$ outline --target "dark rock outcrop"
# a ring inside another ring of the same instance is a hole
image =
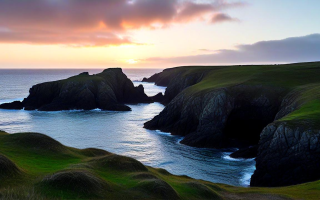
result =
[[[143,78],[142,82],[153,82],[158,86],[168,86],[171,81],[175,76],[176,78],[177,73],[179,73],[179,71],[175,70],[178,68],[172,68],[168,69],[163,70],[163,72],[159,73],[157,73],[148,78]]]
[[[257,157],[258,149],[258,145],[253,145],[255,146],[246,147],[248,148],[243,148],[231,154],[230,153],[230,157],[235,158],[242,158],[246,159],[253,158]]]
[[[190,74],[185,74],[189,71],[185,70],[181,70],[178,68],[172,68],[170,69],[165,69],[163,72],[155,74],[149,78],[145,78],[144,77],[143,82],[153,82],[156,84],[154,85],[162,86],[166,86],[167,88],[165,92],[165,94],[161,102],[161,103],[166,104],[167,104],[182,91],[188,87],[200,82],[205,75],[209,71],[213,69],[203,70]]]
[[[23,103],[19,101],[15,101],[11,103],[5,103],[0,105],[0,109],[8,109],[15,110],[19,110],[23,109]]]
[[[150,83],[157,82],[157,81],[159,77],[160,73],[157,73],[148,78],[144,77],[146,78],[143,78],[142,82],[149,82]],[[164,84],[163,86],[165,86]]]
[[[34,86],[30,89],[30,93],[28,97],[24,99],[22,103],[12,102],[14,103],[2,105],[2,108],[17,108],[21,109],[23,107],[27,110],[54,111],[79,109],[88,110],[99,108],[103,110],[124,111],[130,111],[131,109],[123,104],[147,103],[151,103],[152,99],[145,94],[143,86],[134,87],[133,83],[127,78],[120,68],[105,69],[102,73],[94,75],[90,75],[86,72],[80,74],[76,76],[63,80],[38,84]]]
[[[152,101],[157,102],[162,102],[164,99],[164,95],[162,93],[158,93],[157,95],[150,97],[152,100]]]
[[[256,170],[251,179],[251,186],[268,186],[270,187],[290,185],[319,180],[320,176],[320,131],[311,130],[308,125],[292,126],[285,122],[275,122],[266,127],[261,134],[259,145],[258,155],[256,159]]]

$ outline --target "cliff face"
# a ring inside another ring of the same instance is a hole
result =
[[[121,69],[105,69],[101,74],[91,75],[85,73],[63,80],[38,84],[32,87],[29,92],[30,92],[29,96],[23,100],[22,104],[25,110],[33,110],[37,109],[41,111],[52,111],[65,110],[80,109],[89,110],[99,108],[104,110],[125,111],[131,110],[128,106],[124,105],[126,103],[150,103],[152,100],[144,92],[143,86],[134,87],[133,83],[128,79]],[[11,106],[3,105],[0,108],[5,108]]]
[[[256,153],[256,169],[251,182],[251,186],[281,186],[302,183],[320,179],[319,169],[320,165],[319,153],[320,149],[319,143],[320,125],[320,80],[318,76],[320,69],[320,63],[301,63],[301,64],[270,66],[240,66],[220,67],[204,68],[192,67],[177,69],[173,73],[176,78],[172,79],[168,85],[167,91],[171,91],[176,95],[159,115],[145,124],[145,128],[152,129],[158,129],[162,131],[185,136],[181,143],[192,146],[217,148],[234,147],[243,148],[234,156],[253,157]],[[165,98],[169,99],[173,96],[166,92]],[[204,76],[199,76],[202,70]],[[250,150],[249,146],[253,146]]]
[[[320,179],[320,125],[318,116],[320,105],[320,96],[319,92],[320,86],[312,84],[308,86],[300,88],[291,92],[283,99],[280,111],[276,115],[275,121],[264,128],[260,136],[258,155],[256,159],[257,169],[252,177],[251,182],[251,186],[282,186],[302,183]]]
[[[266,125],[274,120],[281,103],[281,97],[284,93],[281,89],[258,86],[239,85],[227,88],[223,88],[204,93],[193,95],[186,97],[188,91],[180,93],[174,100],[170,102],[164,110],[160,114],[150,121],[145,124],[145,128],[152,129],[157,129],[174,134],[186,136],[180,143],[192,146],[201,147],[212,147],[216,148],[235,147],[241,147],[245,145],[254,144],[258,142],[259,138],[259,134]]]
[[[269,125],[262,131],[259,146],[259,151],[256,160],[256,170],[251,179],[251,186],[281,186],[297,184],[316,180],[320,180],[320,130],[313,130],[304,124],[300,126],[291,126],[290,124],[283,122],[282,123],[276,122]]]

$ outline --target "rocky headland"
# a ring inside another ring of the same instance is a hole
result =
[[[105,69],[101,74],[90,75],[86,72],[80,74],[63,80],[38,84],[32,87],[29,92],[29,96],[21,102],[18,101],[0,105],[0,108],[5,109],[21,109],[30,110],[49,111],[72,110],[80,109],[83,110],[87,110],[98,109],[116,111],[128,111],[132,110],[125,104],[150,103],[162,97],[160,94],[155,97],[149,97],[144,93],[144,89],[142,85],[135,87],[130,79],[124,74],[120,68]]]
[[[256,157],[256,170],[251,180],[251,186],[283,186],[303,183],[320,179],[320,100],[320,62],[313,63],[302,63],[286,65],[242,66],[203,67],[199,66],[174,68],[166,70],[149,78],[144,79],[144,81],[154,82],[158,85],[167,86],[163,102],[167,106],[160,114],[150,121],[145,123],[145,129],[159,130],[177,135],[185,136],[181,143],[192,146],[199,147],[219,148],[236,147],[241,149],[230,156],[247,158]]]

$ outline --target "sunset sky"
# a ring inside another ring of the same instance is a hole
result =
[[[161,68],[185,65],[253,64],[316,61],[320,61],[320,0],[314,0],[145,0],[0,0],[0,68],[75,68],[140,67]]]

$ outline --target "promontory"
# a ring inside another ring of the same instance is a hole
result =
[[[313,181],[320,180],[320,61],[311,63],[303,63],[279,65],[217,66],[195,66],[167,69],[162,72],[144,80],[145,81],[154,82],[158,85],[167,86],[163,102],[167,106],[160,114],[145,124],[145,128],[162,131],[184,136],[181,143],[197,147],[218,148],[237,147],[241,150],[233,155],[237,157],[256,157],[256,169],[251,179],[251,186],[284,186],[298,184]]]

